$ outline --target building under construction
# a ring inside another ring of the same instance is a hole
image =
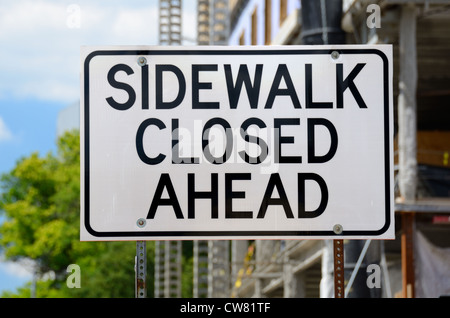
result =
[[[198,45],[393,44],[394,55],[394,117],[395,139],[395,210],[396,240],[344,240],[344,265],[347,297],[439,297],[450,293],[450,91],[450,1],[441,0],[238,0],[198,0],[197,36]],[[333,282],[333,245],[331,240],[238,240],[234,241],[194,241],[194,297],[334,297]],[[181,242],[157,242],[155,266],[155,297],[180,297],[181,271]],[[181,44],[181,0],[160,0],[160,44],[174,45]],[[374,265],[381,270],[381,284],[375,287],[367,283]],[[366,188],[360,191],[370,191],[370,179]]]

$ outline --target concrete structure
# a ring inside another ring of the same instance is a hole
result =
[[[446,108],[450,102],[450,63],[448,59],[450,48],[450,22],[449,2],[440,0],[421,1],[393,0],[379,1],[352,0],[343,2],[341,26],[346,32],[345,43],[392,43],[394,48],[394,96],[396,143],[396,216],[397,232],[395,241],[358,241],[346,242],[345,258],[347,283],[364,247],[368,248],[347,297],[435,297],[450,292],[449,280],[450,264],[442,265],[442,272],[447,273],[440,277],[447,285],[433,294],[427,291],[425,277],[428,270],[419,258],[425,248],[424,238],[432,248],[441,251],[450,246],[449,214],[450,210],[450,172],[448,163],[450,123],[450,113]],[[333,297],[333,255],[330,241],[247,241],[232,242],[232,280],[232,296],[239,297]],[[305,32],[302,21],[306,21],[301,2],[293,0],[278,0],[268,1],[249,0],[245,1],[231,1],[231,29],[229,45],[287,45],[304,43]],[[382,274],[381,288],[371,288],[367,287],[368,267],[371,263],[377,265]],[[246,259],[247,251],[254,248],[254,257]],[[328,1],[320,1],[326,6]]]
[[[449,164],[450,142],[450,112],[447,108],[450,103],[450,32],[450,0],[313,0],[319,15],[312,19],[307,10],[308,2],[299,0],[232,0],[228,1],[198,0],[198,45],[280,45],[332,43],[364,44],[391,43],[394,49],[395,189],[396,239],[391,241],[345,241],[344,248],[346,291],[346,297],[437,297],[450,294],[450,266],[448,262],[450,241],[450,173]],[[331,240],[240,240],[236,241],[199,241],[194,243],[194,297],[333,297],[333,249]],[[332,2],[342,4],[339,20],[331,23],[326,18]],[[373,286],[372,275],[379,275],[380,285]],[[316,27],[305,27],[309,23],[317,23]]]

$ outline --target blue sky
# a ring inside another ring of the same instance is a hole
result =
[[[80,45],[158,45],[158,0],[0,0],[0,174],[11,170],[18,159],[35,151],[42,155],[56,150],[56,124],[59,112],[63,109],[79,100],[80,62]],[[4,290],[13,290],[32,278],[26,267],[5,261],[0,254],[0,293]],[[183,36],[187,45],[192,45],[196,35],[196,0],[184,0],[183,5]]]

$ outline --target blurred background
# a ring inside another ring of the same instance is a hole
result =
[[[134,242],[79,242],[79,151],[80,45],[244,45],[357,44],[392,44],[394,51],[395,200],[396,240],[345,240],[345,273],[348,297],[438,297],[450,295],[450,62],[450,0],[156,0],[100,1],[0,0],[0,174],[0,295],[4,297],[134,297]],[[332,240],[265,241],[246,241],[147,242],[148,283],[148,297],[333,297]],[[81,265],[81,288],[67,288],[68,264]],[[377,273],[381,285],[371,288],[367,282]],[[371,264],[377,265],[378,272],[370,272]],[[371,191],[369,179],[365,190]]]

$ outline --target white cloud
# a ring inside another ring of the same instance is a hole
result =
[[[11,139],[12,138],[12,134],[1,117],[0,118],[0,142],[2,141],[6,141]]]
[[[10,30],[14,29],[17,34],[25,34],[26,32],[35,31],[42,28],[54,28],[59,26],[63,20],[65,22],[65,6],[43,1],[33,1],[30,0],[26,1],[11,1],[7,4],[3,3],[0,9],[0,13],[2,17],[0,24],[1,35],[8,34]]]
[[[156,7],[152,8],[142,9],[129,9],[118,12],[112,24],[112,28],[111,30],[117,38],[127,39],[132,41],[136,44],[143,44],[153,42],[152,44],[155,44],[157,40],[157,31],[155,22],[158,18],[158,12]]]
[[[66,29],[66,15],[65,6],[43,1],[14,1],[2,6],[0,10],[0,40],[3,48],[0,53],[0,67],[4,75],[0,78],[0,95],[4,97],[35,97],[33,92],[43,91],[42,83],[50,80],[56,84],[67,83],[74,74],[67,76],[67,67],[62,68],[59,62],[68,52],[64,33]]]
[[[1,271],[10,276],[12,276],[21,279],[27,280],[32,278],[32,271],[33,265],[30,260],[30,262],[25,262],[19,263],[7,261],[3,261],[3,257],[0,257],[0,271]]]
[[[80,71],[80,45],[158,45],[158,0],[102,1],[79,0],[75,1],[25,0],[14,1],[1,1],[0,10],[0,42],[2,46],[0,53],[0,68],[2,72],[0,79],[0,98],[32,98],[69,103],[79,99]],[[194,39],[196,34],[196,12],[195,1],[184,2],[183,24],[185,37]],[[188,46],[195,43],[187,41]],[[74,17],[79,23],[74,24]]]

